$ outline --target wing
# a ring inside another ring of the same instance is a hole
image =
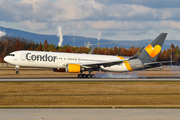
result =
[[[85,63],[79,64],[83,67],[86,68],[90,68],[94,67],[101,66],[107,67],[120,64],[124,62],[125,61],[129,60],[129,58],[127,59],[123,59],[116,61],[111,61],[101,62],[93,63],[95,62],[91,63]]]
[[[125,61],[127,61],[131,59],[133,57],[128,57],[116,56],[120,58],[119,60],[112,60],[100,62],[96,61],[98,62],[89,62],[77,63],[71,62],[73,63],[61,63],[61,66],[64,66],[68,64],[77,64],[84,68],[99,68],[101,66],[105,67],[109,67],[114,65],[118,65],[124,62]]]

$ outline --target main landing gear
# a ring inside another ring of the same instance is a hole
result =
[[[15,66],[16,74],[19,74],[19,69],[18,71],[19,67],[20,66]]]
[[[82,74],[82,72],[81,70],[81,74],[78,74],[78,78],[95,78],[95,75],[90,73],[93,72],[93,69],[89,69],[88,72],[89,70],[89,74]]]
[[[94,78],[96,76],[93,74],[78,74],[78,78]]]

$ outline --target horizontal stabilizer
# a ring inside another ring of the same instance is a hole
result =
[[[155,62],[145,63],[142,65],[151,65],[161,63],[161,64],[166,63],[171,63],[175,61],[162,61],[160,62]]]

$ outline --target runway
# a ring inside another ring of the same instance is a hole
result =
[[[70,82],[73,81],[71,82],[86,81],[90,82],[95,81],[180,81],[180,78],[155,78],[151,77],[153,78],[118,78],[120,79],[116,78],[106,78],[108,79],[100,78],[0,78],[0,82],[24,82],[24,81],[28,82],[32,81],[31,82],[35,81],[33,82],[37,81],[41,82],[42,81],[59,81],[66,82],[66,81]]]
[[[75,109],[77,108],[71,109],[63,109],[59,108],[61,109],[0,109],[0,120],[42,120],[40,119],[44,118],[44,120],[146,120],[170,120],[168,119],[175,120],[179,120],[180,118],[180,109],[111,109],[113,108],[105,109],[93,109],[95,108],[89,109]]]

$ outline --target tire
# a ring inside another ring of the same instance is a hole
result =
[[[78,78],[82,78],[82,74],[78,74]]]
[[[93,74],[90,75],[91,78],[95,78],[95,75]]]
[[[16,71],[16,74],[19,74],[19,71]]]
[[[86,78],[90,78],[91,76],[92,75],[88,74],[87,73]]]
[[[86,78],[86,74],[82,74],[82,77],[85,78]]]

